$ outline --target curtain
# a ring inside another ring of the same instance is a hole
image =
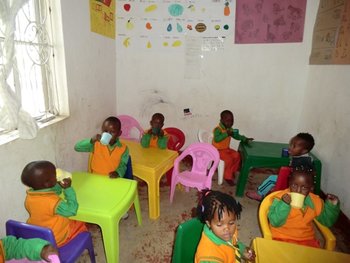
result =
[[[0,110],[0,128],[11,131],[17,129],[19,133],[19,137],[25,139],[31,139],[36,137],[38,131],[38,127],[36,121],[26,111],[22,109],[21,102],[21,92],[14,92],[9,85],[7,80],[14,68],[16,58],[14,41],[14,37],[16,16],[19,11],[28,0],[0,0],[0,29],[3,33],[5,37],[3,41],[3,53],[1,54],[2,62],[0,70],[0,98],[3,103],[3,105]],[[22,87],[16,87],[17,91]]]

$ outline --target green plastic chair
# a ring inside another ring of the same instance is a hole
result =
[[[172,259],[172,263],[193,263],[197,247],[200,240],[204,224],[200,222],[200,220],[196,218],[193,218],[179,225],[177,229]]]

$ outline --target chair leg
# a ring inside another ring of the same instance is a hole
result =
[[[220,160],[218,167],[218,185],[221,185],[223,182],[224,170],[225,162],[222,160]]]
[[[170,188],[170,203],[174,202],[173,201],[174,194],[176,186],[176,183],[172,180]]]

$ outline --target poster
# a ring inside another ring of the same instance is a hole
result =
[[[91,31],[110,38],[115,39],[115,0],[90,0],[90,19]]]
[[[310,57],[310,64],[350,64],[350,0],[335,0],[331,1],[327,0],[321,0],[318,11],[314,28],[313,36],[312,49]]]
[[[277,43],[302,42],[303,38],[306,6],[306,0],[236,0],[236,18],[235,39],[235,43],[241,44],[260,43]]]

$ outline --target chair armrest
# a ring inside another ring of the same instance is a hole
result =
[[[336,239],[334,235],[329,228],[325,226],[320,223],[315,219],[314,218],[314,222],[318,229],[322,234],[324,238],[325,242],[325,247],[323,247],[327,250],[333,251],[335,247],[336,243]]]

